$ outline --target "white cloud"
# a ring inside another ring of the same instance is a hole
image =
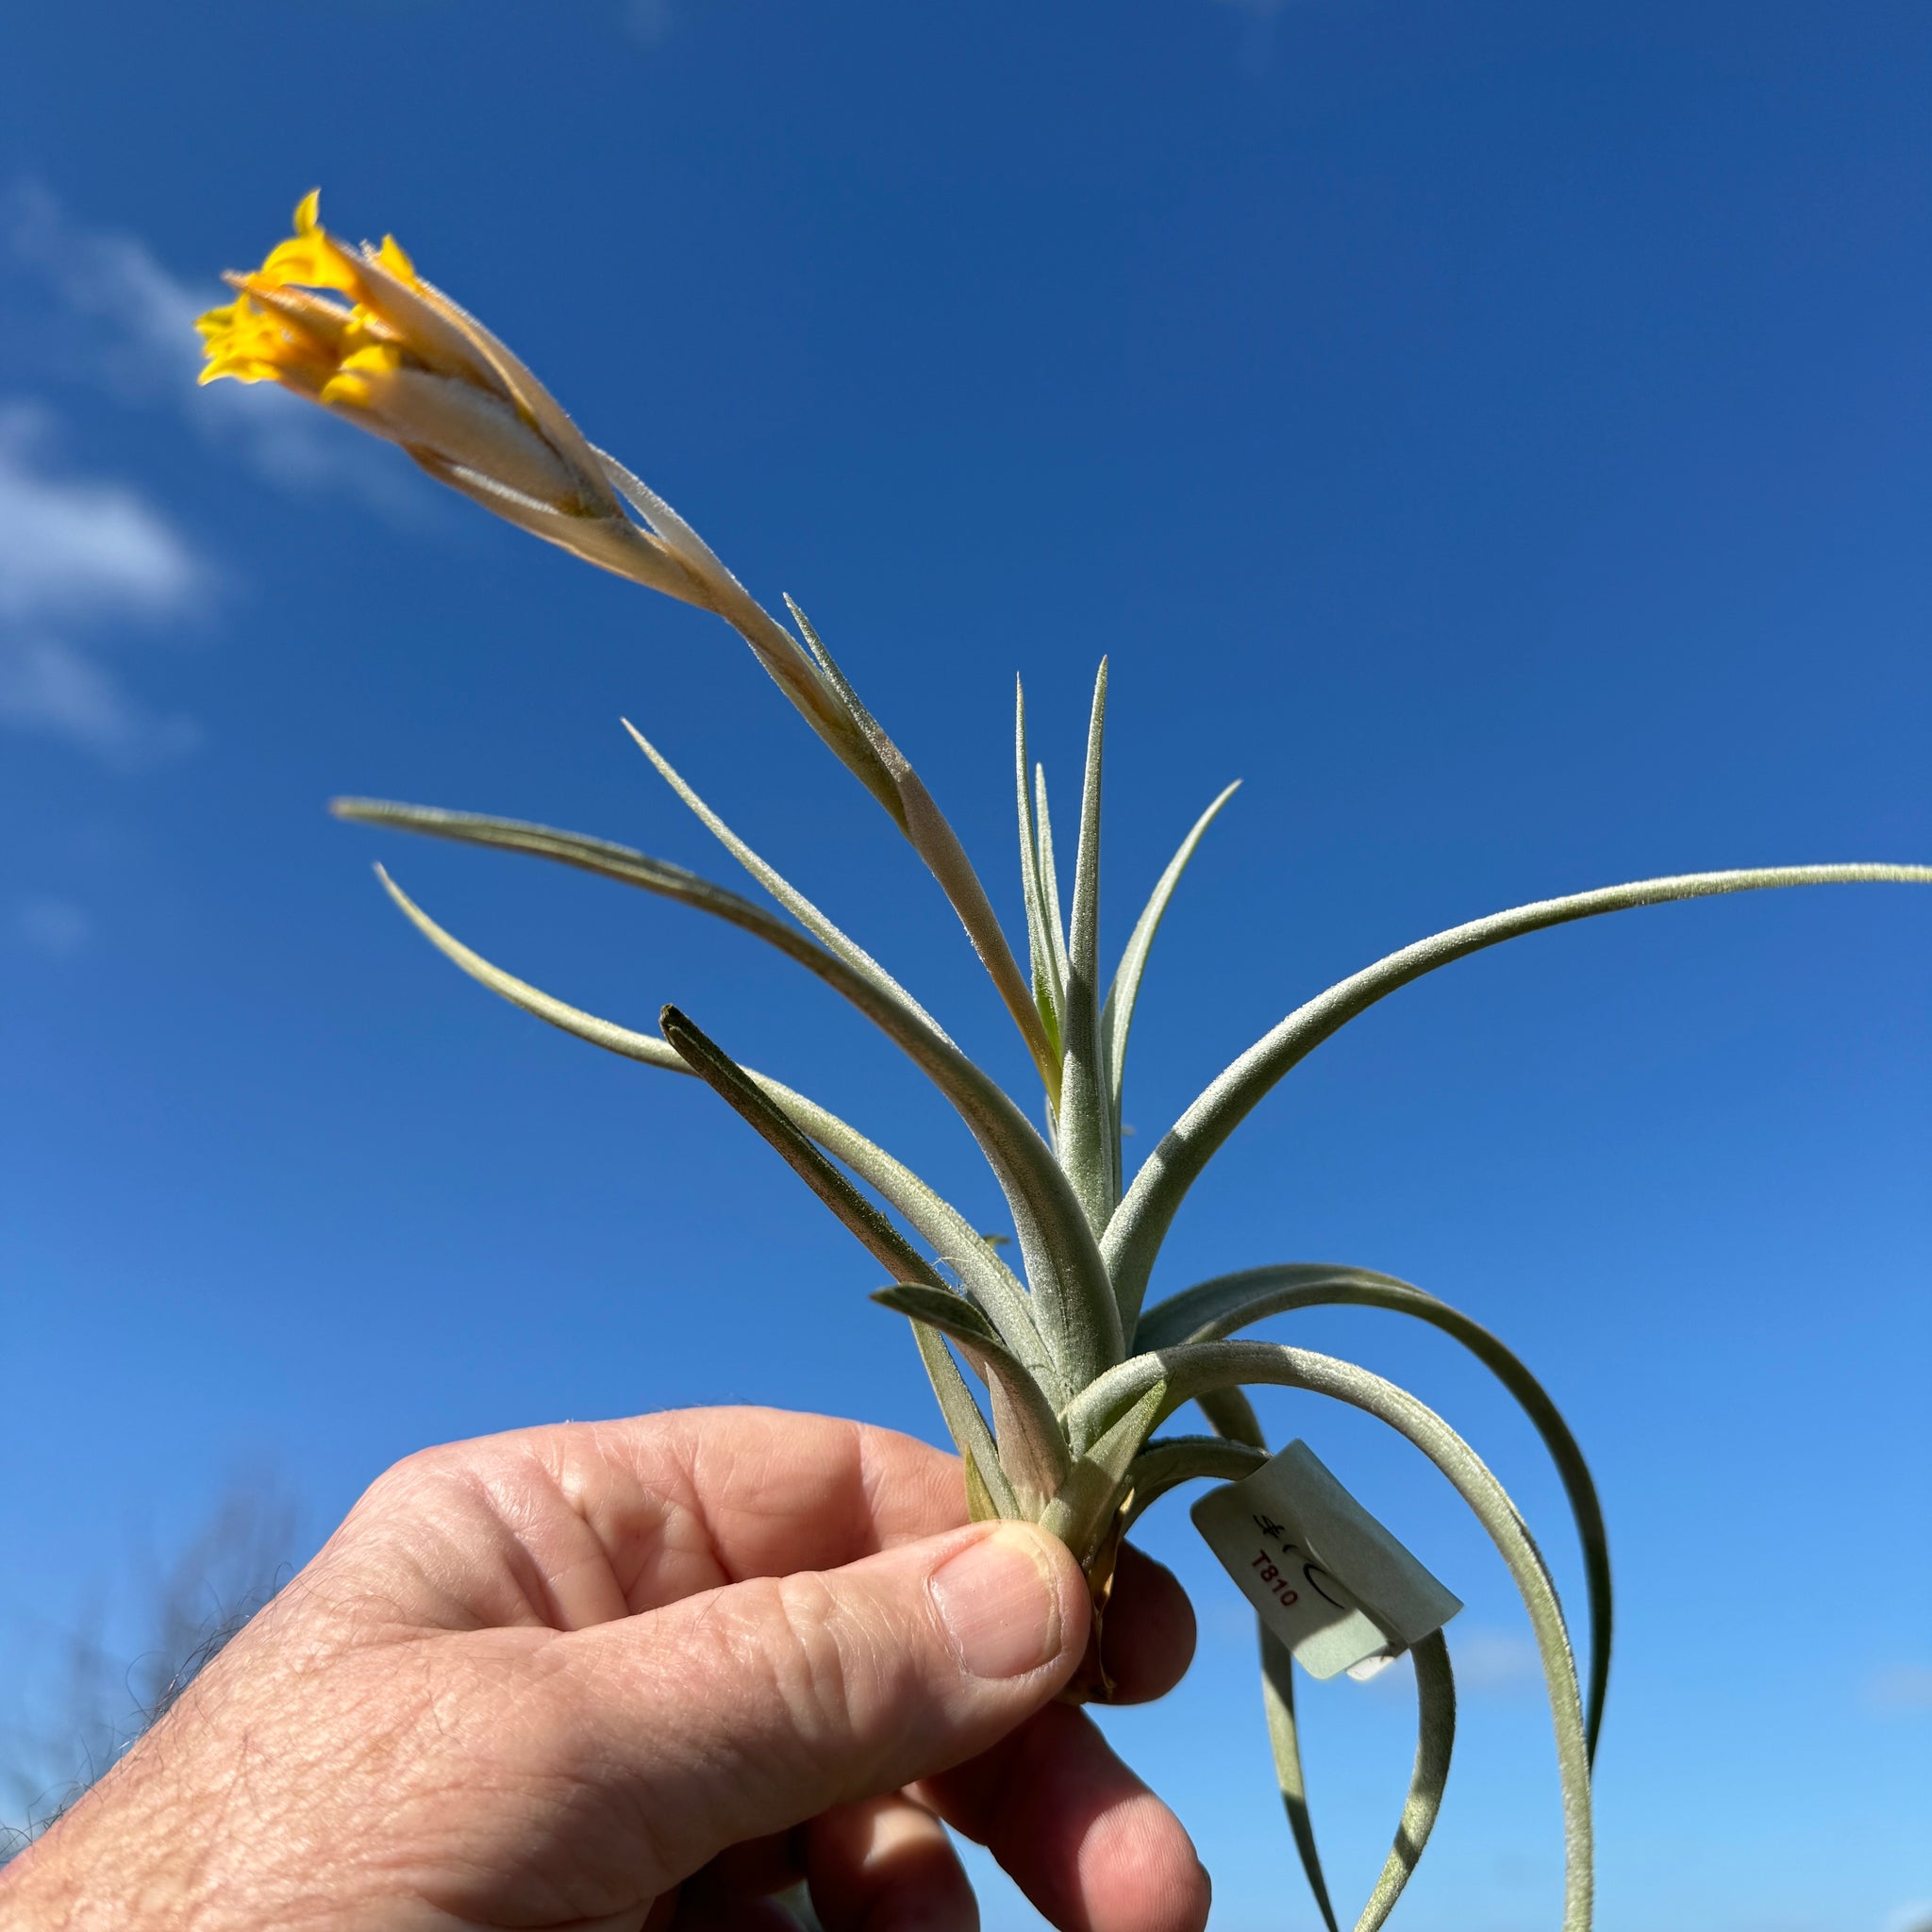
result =
[[[170,615],[197,600],[206,574],[164,519],[131,488],[116,482],[59,478],[36,464],[36,451],[48,438],[50,426],[44,415],[18,407],[0,410],[0,621],[87,618],[101,615]]]
[[[235,451],[268,480],[291,489],[344,488],[385,514],[419,521],[425,497],[406,463],[274,385],[196,384],[202,356],[194,318],[230,294],[215,275],[192,283],[174,275],[140,239],[73,223],[55,197],[38,184],[18,184],[0,195],[0,242],[16,266],[26,271],[61,311],[57,361],[71,375],[104,384],[125,398],[174,402],[200,433]]]
[[[110,625],[116,632],[191,617],[204,608],[214,587],[213,575],[158,509],[124,482],[62,476],[43,460],[50,425],[41,413],[17,407],[0,410],[0,725],[67,739],[124,764],[145,762],[190,749],[198,736],[191,721],[152,712],[98,653],[97,641]]]
[[[25,899],[15,906],[10,923],[12,933],[19,943],[52,959],[66,959],[85,950],[92,939],[93,922],[83,908],[68,901],[47,898]]]
[[[1868,1677],[1863,1687],[1865,1701],[1875,1709],[1889,1714],[1932,1712],[1932,1664],[1904,1663],[1881,1669]]]

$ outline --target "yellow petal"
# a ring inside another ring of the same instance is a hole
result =
[[[293,226],[297,236],[309,234],[319,229],[319,187],[308,192],[298,204],[293,213]]]
[[[392,342],[370,342],[343,356],[339,367],[345,372],[359,371],[392,372],[405,366],[405,354],[400,346]]]
[[[335,289],[359,297],[361,287],[354,256],[320,228],[312,228],[282,242],[272,250],[254,278],[268,283],[291,283],[305,287]]]
[[[198,320],[207,363],[200,379],[205,383],[225,375],[250,382],[273,378],[311,396],[316,395],[336,367],[336,350],[297,320],[263,309],[246,293],[231,305],[209,311]]]
[[[338,351],[350,344],[359,346],[364,335],[358,325],[358,312],[336,300],[300,289],[266,283],[253,277],[242,277],[241,286],[253,302],[315,339],[318,344]]]
[[[197,318],[194,326],[206,341],[211,341],[229,332],[235,325],[245,306],[243,299],[239,298],[234,303],[209,309]]]
[[[376,260],[405,284],[415,286],[417,275],[412,260],[391,235],[385,234],[382,244],[376,252]]]

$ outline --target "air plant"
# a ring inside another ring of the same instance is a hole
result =
[[[1298,1007],[1208,1085],[1130,1176],[1123,1154],[1122,1098],[1129,1033],[1150,949],[1190,858],[1235,787],[1206,807],[1159,876],[1103,991],[1098,936],[1106,663],[1095,683],[1066,916],[1043,772],[1029,760],[1023,694],[1016,705],[1015,788],[1026,966],[1017,960],[970,858],[916,773],[789,597],[795,633],[762,608],[683,519],[624,465],[589,443],[553,398],[493,335],[420,275],[393,240],[350,249],[321,227],[313,193],[296,210],[295,230],[254,274],[230,275],[238,299],[203,318],[208,379],[274,380],[402,446],[424,469],[511,522],[601,567],[716,613],[740,632],[779,688],[905,835],[944,892],[1024,1040],[1044,1092],[1044,1132],[895,977],[733,832],[635,726],[637,746],[780,912],[675,866],[604,840],[513,820],[359,798],[334,802],[339,817],[545,858],[674,900],[755,935],[842,995],[910,1058],[971,1129],[1010,1208],[1020,1265],[891,1154],[805,1095],[738,1062],[678,1007],[663,1007],[658,1038],[594,1016],[510,975],[446,932],[377,867],[394,904],[444,957],[514,1006],[609,1053],[706,1082],[779,1154],[891,1277],[873,1299],[907,1318],[961,1459],[973,1515],[1036,1521],[1066,1542],[1090,1578],[1095,1636],[1073,1694],[1104,1701],[1110,1692],[1097,1640],[1121,1541],[1141,1512],[1181,1483],[1247,1476],[1269,1457],[1247,1388],[1270,1385],[1312,1391],[1366,1411],[1404,1435],[1441,1470],[1494,1542],[1528,1610],[1554,1724],[1566,1842],[1565,1932],[1591,1923],[1591,1768],[1609,1672],[1612,1603],[1606,1524],[1583,1454],[1543,1387],[1494,1334],[1422,1289],[1372,1270],[1310,1261],[1258,1267],[1145,1300],[1163,1239],[1190,1187],[1251,1109],[1309,1053],[1376,1002],[1424,974],[1501,941],[1600,913],[1761,888],[1867,881],[1932,882],[1932,867],[1864,863],[1724,871],[1650,879],[1528,904],[1430,936],[1372,963]],[[1580,1544],[1589,1614],[1588,1657],[1580,1675],[1562,1607],[1535,1541],[1504,1490],[1469,1444],[1418,1399],[1361,1366],[1284,1344],[1233,1338],[1265,1317],[1324,1305],[1371,1306],[1430,1324],[1474,1353],[1528,1414],[1562,1478]],[[1429,1838],[1448,1771],[1456,1706],[1447,1647],[1440,1632],[1414,1647],[1421,1740],[1400,1829],[1357,1932],[1384,1923]],[[1263,1692],[1280,1790],[1324,1924],[1337,1927],[1308,1818],[1288,1649],[1263,1631]],[[1191,1402],[1208,1424],[1201,1433],[1158,1433]]]

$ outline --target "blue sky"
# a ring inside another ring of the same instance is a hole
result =
[[[444,922],[525,977],[637,1025],[672,997],[736,1051],[847,1113],[992,1225],[995,1199],[963,1134],[862,1024],[735,936],[589,880],[336,825],[322,802],[356,791],[548,819],[729,874],[617,728],[631,715],[735,823],[1024,1091],[1004,1020],[917,863],[720,625],[590,571],[438,492],[401,458],[275,393],[193,390],[189,319],[277,237],[304,190],[351,236],[389,230],[535,365],[582,423],[681,508],[761,597],[796,594],[948,809],[1012,921],[1009,702],[1016,670],[1066,803],[1095,658],[1112,655],[1108,945],[1202,803],[1243,777],[1163,931],[1142,1003],[1126,1108],[1143,1148],[1217,1069],[1306,994],[1399,942],[1503,905],[1625,877],[1719,865],[1930,856],[1932,19],[1919,7],[1420,5],[1418,0],[781,8],[764,0],[346,0],[325,15],[119,0],[0,19],[0,934],[1,1711],[30,1703],[61,1627],[102,1600],[132,1612],[129,1549],[186,1541],[239,1472],[267,1472],[300,1502],[311,1543],[386,1462],[427,1441],[545,1420],[741,1398],[938,1429],[901,1325],[864,1303],[876,1271],[710,1096],[551,1035],[458,978],[396,920],[369,876],[377,856]],[[1606,1492],[1625,1619],[1600,1773],[1603,1924],[1612,1932],[1904,1932],[1932,1911],[1927,1376],[1932,893],[1871,887],[1661,909],[1531,939],[1409,989],[1322,1050],[1243,1127],[1176,1226],[1157,1288],[1273,1258],[1344,1259],[1415,1279],[1501,1330],[1565,1405]],[[1560,1864],[1553,1761],[1507,1582],[1437,1476],[1367,1424],[1304,1400],[1273,1406],[1464,1598],[1465,1727],[1442,1826],[1403,1913],[1413,1927],[1503,1932],[1554,1922]],[[1203,1654],[1177,1696],[1112,1728],[1198,1833],[1228,1928],[1313,1925],[1271,1790],[1241,1607],[1175,1507],[1147,1537],[1196,1587]],[[1437,1339],[1338,1312],[1270,1330],[1368,1362],[1449,1414],[1515,1491],[1574,1590],[1557,1493],[1524,1424]],[[1402,1684],[1314,1695],[1311,1775],[1339,1894],[1360,1895],[1395,1818],[1411,1742]]]

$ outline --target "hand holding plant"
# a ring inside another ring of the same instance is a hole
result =
[[[954,908],[1027,1047],[1043,1089],[1044,1133],[891,974],[737,837],[640,733],[631,733],[652,764],[786,916],[625,846],[516,821],[368,800],[337,801],[340,816],[562,862],[711,913],[775,947],[844,997],[909,1056],[968,1125],[999,1182],[1013,1220],[1018,1271],[939,1193],[861,1133],[769,1075],[744,1068],[679,1008],[665,1006],[657,1037],[583,1012],[478,958],[383,876],[400,909],[456,964],[516,1006],[611,1053],[704,1080],[757,1130],[855,1235],[891,1282],[874,1297],[908,1318],[964,1465],[974,1516],[1039,1523],[1070,1550],[1086,1575],[1092,1628],[1101,1632],[1126,1530],[1164,1492],[1189,1480],[1246,1475],[1268,1458],[1245,1387],[1270,1384],[1320,1393],[1380,1417],[1441,1467],[1497,1545],[1536,1631],[1556,1738],[1567,1840],[1565,1932],[1589,1926],[1591,1908],[1591,1768],[1609,1671],[1611,1595],[1603,1516],[1578,1445],[1537,1379],[1493,1335],[1420,1289],[1370,1269],[1308,1261],[1259,1267],[1146,1301],[1165,1233],[1193,1180],[1257,1103],[1320,1043],[1389,993],[1471,953],[1552,925],[1673,900],[1807,883],[1932,882],[1932,867],[1868,862],[1706,873],[1641,881],[1529,904],[1418,941],[1306,1001],[1214,1079],[1129,1176],[1123,1157],[1122,1101],[1129,1031],[1150,948],[1190,857],[1230,792],[1207,807],[1158,879],[1108,980],[1098,958],[1106,664],[1097,677],[1065,904],[1043,774],[1029,758],[1023,701],[1016,721],[1015,779],[1025,971],[1015,958],[970,859],[898,746],[873,716],[795,605],[796,636],[763,609],[681,518],[628,470],[587,442],[547,393],[492,335],[419,276],[393,242],[351,251],[320,229],[311,195],[286,241],[204,325],[212,375],[275,380],[401,445],[425,469],[509,520],[602,567],[717,613],[740,632],[793,705],[913,844]],[[1428,1323],[1471,1349],[1522,1404],[1557,1465],[1582,1546],[1590,1621],[1588,1660],[1580,1679],[1564,1614],[1531,1533],[1484,1463],[1440,1416],[1367,1369],[1286,1345],[1232,1339],[1263,1317],[1334,1302],[1374,1307]],[[1449,1767],[1455,1690],[1441,1634],[1416,1645],[1420,1742],[1410,1792],[1389,1860],[1357,1924],[1367,1932],[1386,1920],[1427,1840]],[[1325,1923],[1336,1927],[1306,1803],[1287,1651],[1263,1642],[1268,1721],[1290,1824]],[[1112,1690],[1096,1642],[1076,1686],[1101,1699]],[[1207,1417],[1208,1433],[1156,1433],[1190,1402]]]
[[[825,1932],[974,1932],[973,1894],[939,1819],[985,1843],[1061,1932],[1201,1932],[1208,1887],[1180,1824],[1114,1756],[1086,1714],[1051,1701],[1085,1649],[1086,1591],[1077,1568],[1051,1539],[1025,1525],[968,1524],[958,1461],[899,1434],[816,1417],[724,1408],[523,1431],[418,1454],[375,1483],[320,1554],[190,1687],[174,1707],[47,1835],[0,1874],[0,1921],[13,1932],[244,1932],[319,1925],[421,1932],[712,1928],[776,1932],[787,1923],[769,1896],[808,1879]],[[1192,1639],[1185,1598],[1166,1573],[1143,1561],[1125,1578],[1110,1656],[1134,1696],[1159,1695],[1185,1668]]]

